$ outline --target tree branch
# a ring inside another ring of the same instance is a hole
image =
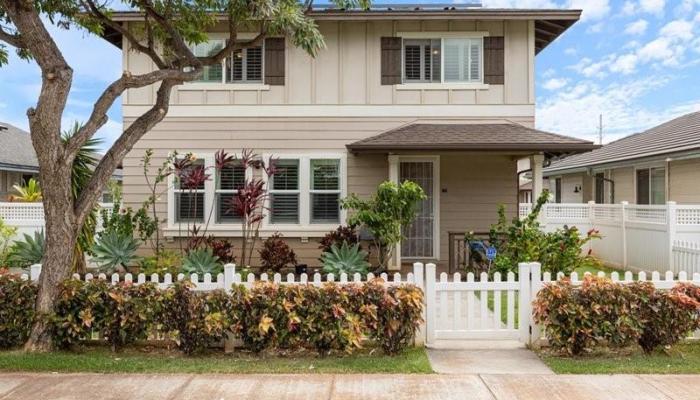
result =
[[[191,66],[198,66],[202,64],[194,55],[187,44],[185,42],[182,37],[173,26],[172,22],[157,12],[148,0],[138,0],[138,2],[145,11],[148,16],[152,17],[154,21],[162,27],[164,31],[168,33],[171,44],[172,50],[181,57],[186,59],[190,67]]]
[[[84,0],[82,2],[84,7],[89,11],[92,16],[96,18],[105,25],[110,27],[120,33],[125,38],[126,38],[132,48],[149,56],[159,69],[166,69],[167,65],[160,56],[155,49],[152,38],[149,31],[148,44],[147,46],[142,45],[138,39],[126,28],[119,23],[106,16],[92,0]],[[150,28],[150,24],[146,26]],[[148,24],[148,19],[145,20]]]
[[[118,165],[139,139],[164,118],[168,110],[171,91],[172,87],[178,84],[178,80],[166,79],[161,82],[157,92],[156,101],[152,107],[133,122],[121,135],[103,157],[95,169],[90,180],[75,203],[74,210],[78,224],[82,224],[86,217],[91,211],[101,195],[101,188],[106,185]]]
[[[26,44],[23,39],[21,35],[17,34],[12,34],[4,30],[0,26],[0,41],[4,41],[14,47],[23,49],[26,48]]]
[[[107,112],[116,100],[124,91],[128,89],[144,87],[160,81],[169,80],[179,83],[195,79],[197,75],[197,71],[184,72],[179,70],[171,69],[153,71],[145,74],[134,76],[126,72],[118,79],[108,86],[94,104],[92,112],[88,120],[75,135],[71,137],[66,145],[66,150],[68,154],[73,154],[77,153],[81,146],[95,134],[97,130],[108,121]]]

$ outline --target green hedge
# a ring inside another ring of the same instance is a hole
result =
[[[660,346],[670,346],[685,338],[691,332],[700,328],[700,289],[691,284],[683,283],[679,284],[671,290],[657,290],[651,282],[614,283],[610,279],[587,276],[579,286],[573,286],[568,279],[548,284],[539,292],[534,304],[534,316],[535,322],[542,324],[550,346],[558,351],[572,355],[577,355],[600,346],[612,348],[621,348],[637,343],[647,354]]]
[[[242,285],[234,286],[230,294],[220,290],[208,292],[193,291],[189,281],[177,282],[167,289],[159,289],[153,284],[110,283],[97,279],[86,282],[70,279],[62,283],[54,313],[51,317],[54,342],[63,349],[92,338],[96,331],[115,351],[153,333],[158,333],[172,340],[183,353],[192,354],[219,343],[229,335],[239,338],[248,349],[255,352],[266,350],[307,348],[324,355],[336,351],[349,353],[361,346],[365,338],[372,340],[388,354],[396,354],[411,344],[422,320],[423,294],[415,285],[385,286],[380,279],[360,284],[286,285],[259,283],[249,289]],[[25,341],[34,316],[33,309],[36,290],[35,286],[12,275],[1,275],[0,281],[0,331],[12,332],[0,338],[0,347],[6,348],[20,345]]]

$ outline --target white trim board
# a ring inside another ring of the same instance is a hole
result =
[[[167,117],[326,117],[434,117],[455,117],[496,118],[503,119],[519,117],[535,118],[535,104],[507,105],[480,105],[474,104],[452,105],[286,105],[170,105]],[[124,118],[137,118],[150,109],[150,105],[123,105],[122,112]]]

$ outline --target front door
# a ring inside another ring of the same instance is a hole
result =
[[[435,258],[435,211],[434,194],[435,180],[435,165],[433,161],[417,161],[401,161],[399,167],[399,181],[402,182],[409,180],[414,182],[421,186],[426,195],[426,199],[419,204],[416,220],[409,226],[402,227],[404,238],[401,244],[401,257],[418,259]]]

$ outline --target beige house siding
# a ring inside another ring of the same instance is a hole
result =
[[[433,105],[534,105],[534,22],[522,20],[500,21],[446,21],[416,21],[320,21],[319,26],[327,45],[315,59],[287,42],[286,84],[282,86],[251,85],[249,90],[232,90],[232,85],[195,83],[182,85],[173,90],[172,105]],[[455,89],[405,90],[396,86],[380,85],[380,37],[397,35],[403,32],[484,32],[493,36],[505,36],[505,74],[504,85],[487,85],[482,89]],[[124,40],[123,59],[124,69],[136,73],[147,72],[155,67],[146,56],[130,50]],[[123,96],[123,104],[127,106],[150,105],[154,103],[156,86],[130,90]]]
[[[669,169],[669,200],[675,201],[680,204],[700,204],[700,158],[694,158],[694,159],[671,161]]]
[[[666,162],[656,162],[651,164],[642,161],[638,164],[642,169],[651,166],[665,166],[667,170],[667,200],[676,202],[680,204],[700,204],[700,158],[689,159]],[[636,203],[635,165],[615,168],[594,170],[594,172],[605,172],[608,178],[614,180],[614,202],[628,201],[631,205]],[[595,199],[595,181],[592,176],[583,173],[561,174],[564,181],[584,180],[582,203]],[[556,175],[552,175],[548,178],[551,183]],[[606,190],[610,191],[610,184],[606,182]],[[607,193],[608,199],[611,194]],[[576,203],[580,201],[570,201]]]

